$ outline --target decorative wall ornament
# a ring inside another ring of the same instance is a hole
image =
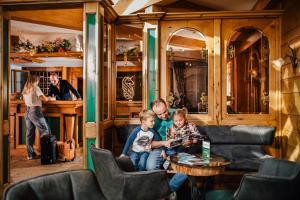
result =
[[[288,46],[290,53],[291,54],[286,54],[286,58],[287,56],[290,60],[294,73],[296,72],[296,69],[298,65],[298,60],[299,60],[297,56],[297,52],[300,46],[300,36],[296,36],[296,37],[292,39],[289,41],[288,42]]]
[[[207,49],[203,49],[201,50],[200,51],[200,59],[207,60],[208,54],[208,50]]]
[[[264,106],[268,105],[269,101],[269,96],[267,92],[264,92],[262,97],[261,98],[263,105],[266,105]]]
[[[235,53],[235,49],[234,45],[229,45],[227,49],[227,55],[229,59],[235,58],[234,57]]]
[[[201,94],[200,101],[198,104],[198,112],[207,112],[208,110],[208,95],[207,97],[206,92],[202,92]]]
[[[122,89],[124,98],[128,100],[133,100],[134,94],[135,96],[135,90],[134,92],[135,87],[135,83],[134,80],[135,76],[125,76],[122,80]]]

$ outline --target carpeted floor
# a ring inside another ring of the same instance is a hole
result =
[[[41,165],[40,163],[40,159],[32,160],[27,160],[26,152],[26,148],[21,148],[19,149],[11,149],[10,152],[10,166],[11,172],[10,170],[11,183],[17,182],[28,178],[54,172],[70,170],[75,169],[83,169],[83,164],[82,153],[78,156],[76,156],[75,160],[71,162],[57,162],[56,164],[46,165]]]

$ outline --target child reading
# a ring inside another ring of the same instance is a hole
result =
[[[122,153],[120,157],[127,155],[129,155],[131,159],[136,170],[140,171],[144,171],[146,167],[146,165],[147,159],[151,150],[151,143],[154,136],[154,132],[152,129],[154,125],[155,114],[152,111],[144,110],[140,112],[139,116],[141,123],[141,125],[135,128],[131,133],[127,140]],[[132,151],[129,154],[130,146]]]
[[[174,155],[178,152],[183,152],[194,153],[201,152],[201,147],[196,145],[198,143],[198,139],[202,137],[197,128],[195,125],[187,120],[187,111],[184,107],[183,109],[177,109],[173,114],[173,122],[172,126],[168,129],[167,134],[166,140],[174,139],[173,140],[175,141],[171,143],[171,148],[167,148],[162,154],[164,158],[166,158],[168,154],[170,156]]]

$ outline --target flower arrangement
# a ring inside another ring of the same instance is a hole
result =
[[[48,52],[62,52],[69,51],[71,48],[71,44],[69,40],[65,39],[58,38],[54,41],[45,41],[35,47],[29,40],[23,41],[20,40],[18,44],[12,49],[16,52],[29,52],[33,54],[37,53]]]

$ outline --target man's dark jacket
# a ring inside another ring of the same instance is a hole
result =
[[[66,80],[60,80],[59,83],[60,90],[55,86],[52,84],[50,84],[48,94],[48,96],[55,96],[57,100],[72,100],[72,99],[71,95],[69,91],[71,91],[77,98],[81,98],[81,97],[77,90]]]

